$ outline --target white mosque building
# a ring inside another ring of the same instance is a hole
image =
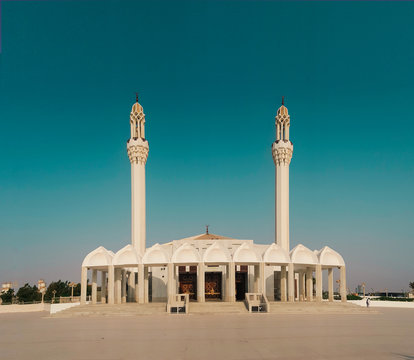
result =
[[[88,254],[82,263],[81,282],[81,303],[85,304],[87,299],[88,270],[90,271],[92,288],[91,304],[100,303],[119,304],[127,302],[135,302],[141,304],[151,302],[167,302],[178,294],[188,294],[189,299],[197,302],[214,301],[234,302],[245,300],[245,293],[254,293],[263,295],[270,301],[292,302],[297,301],[322,301],[323,275],[327,273],[328,300],[333,302],[334,292],[333,269],[340,269],[339,289],[342,301],[346,301],[346,274],[344,260],[340,254],[327,246],[319,250],[312,250],[301,244],[290,250],[289,239],[289,167],[293,152],[293,145],[289,138],[290,117],[282,99],[282,105],[278,110],[275,118],[276,132],[276,139],[272,146],[272,154],[275,166],[275,242],[269,245],[255,244],[253,240],[236,239],[209,233],[208,226],[205,233],[146,248],[146,226],[145,167],[149,150],[148,142],[145,136],[145,114],[137,99],[130,112],[130,138],[127,142],[127,151],[131,166],[131,243],[114,253],[101,246]],[[98,298],[98,272],[100,272],[101,290]]]

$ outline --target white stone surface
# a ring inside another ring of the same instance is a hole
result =
[[[49,311],[50,307],[50,304],[46,303],[40,303],[38,304],[14,305],[0,305],[0,313],[17,313],[32,312],[45,311]]]
[[[371,300],[370,303],[369,307],[382,308],[380,307],[389,308],[401,308],[414,309],[414,302],[392,301],[379,301]],[[351,303],[364,307],[366,307],[366,299],[362,299],[364,300],[348,300],[349,303]]]
[[[75,302],[77,303],[71,303],[55,304],[51,304],[50,307],[50,314],[54,314],[61,311],[80,305],[80,302]]]

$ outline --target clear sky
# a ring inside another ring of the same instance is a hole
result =
[[[130,166],[126,152],[126,141],[129,136],[129,114],[137,90],[146,114],[146,134],[151,148],[147,164],[147,246],[204,232],[205,223],[213,233],[269,244],[274,241],[274,168],[270,147],[274,139],[274,117],[283,94],[291,117],[291,139],[295,148],[290,168],[290,247],[300,243],[316,250],[327,244],[341,253],[347,263],[349,288],[365,280],[367,288],[396,290],[408,289],[408,281],[414,281],[414,207],[414,146],[413,142],[414,56],[414,2],[376,2],[170,1],[1,1],[0,108],[0,281],[35,282],[40,278],[79,280],[82,257],[101,244],[114,252],[130,242]]]

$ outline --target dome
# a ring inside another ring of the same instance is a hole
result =
[[[286,115],[287,117],[288,113],[288,110],[283,104],[277,111],[277,115],[280,116],[284,116]]]
[[[131,111],[132,114],[138,114],[143,113],[143,107],[137,102],[133,104]]]

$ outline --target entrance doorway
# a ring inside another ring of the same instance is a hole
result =
[[[247,271],[237,271],[236,274],[236,301],[241,301],[245,300],[245,294],[247,290],[247,275],[248,275]]]
[[[220,272],[206,272],[205,275],[205,300],[222,300],[222,273]]]
[[[195,266],[188,267],[184,266],[179,266],[179,294],[189,294],[189,300],[197,300],[197,267]]]

